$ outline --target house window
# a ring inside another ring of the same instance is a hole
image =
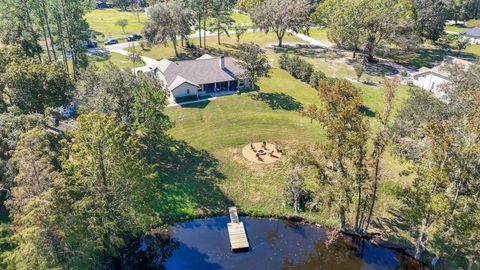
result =
[[[202,89],[200,88],[196,91],[201,92],[202,92]]]
[[[187,90],[187,94],[190,94],[190,90],[188,88]]]
[[[240,84],[239,85],[240,87],[244,87],[244,80],[240,80]]]

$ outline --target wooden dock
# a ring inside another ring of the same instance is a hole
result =
[[[243,223],[239,221],[238,215],[236,207],[229,207],[229,211],[230,217],[231,222],[227,224],[228,231],[231,245],[232,252],[233,251],[249,250],[249,244]]]

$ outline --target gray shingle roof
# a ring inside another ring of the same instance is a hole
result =
[[[199,85],[217,82],[222,82],[236,80],[242,77],[244,72],[241,66],[233,58],[225,57],[225,68],[221,69],[219,62],[219,58],[201,59],[185,61],[173,62],[162,72],[167,82],[167,86],[170,86],[175,80],[179,76],[189,81]]]
[[[476,28],[471,28],[466,30],[461,33],[461,34],[466,35],[473,37],[480,38],[480,27],[474,27]]]

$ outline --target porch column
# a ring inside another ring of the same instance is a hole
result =
[[[214,92],[217,92],[217,84],[215,81],[214,86]]]
[[[230,81],[228,81],[227,84],[227,91],[230,91]]]

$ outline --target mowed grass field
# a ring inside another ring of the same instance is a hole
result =
[[[308,85],[293,78],[286,72],[276,67],[272,71],[270,78],[262,78],[258,85],[260,90],[220,98],[216,100],[182,107],[168,108],[166,111],[176,126],[168,132],[176,139],[186,143],[195,149],[210,153],[216,162],[211,170],[218,171],[220,176],[214,181],[223,203],[230,202],[238,206],[243,212],[263,216],[280,216],[293,214],[291,207],[284,203],[284,180],[288,170],[285,163],[289,149],[297,144],[319,142],[325,142],[324,131],[320,124],[302,116],[300,111],[302,107],[320,102],[316,91]],[[381,186],[382,193],[377,206],[378,215],[385,219],[389,217],[388,209],[397,206],[398,202],[394,195],[395,190],[410,183],[411,177],[401,177],[399,173],[407,168],[388,154],[383,162],[385,179]],[[183,213],[191,217],[208,213],[203,205],[199,205],[185,189],[192,185],[198,186],[202,183],[194,180],[197,172],[193,175],[176,174],[169,184],[170,189],[164,190],[166,197],[172,196],[171,191],[183,207]],[[252,142],[271,141],[287,151],[282,160],[272,165],[254,164],[244,159],[241,153],[241,148]],[[364,104],[374,114],[378,114],[383,109],[381,88],[362,87]],[[320,211],[306,211],[300,214],[309,219],[330,227],[338,226],[336,216],[331,214],[328,208]],[[400,87],[395,102],[395,107],[400,109],[408,95],[408,88]],[[320,188],[314,178],[307,178],[307,185],[312,192]],[[372,127],[372,133],[378,125],[371,114],[368,119]],[[189,191],[198,192],[195,188]],[[209,196],[207,190],[204,196]],[[186,165],[192,163],[187,160]]]
[[[137,12],[122,11],[115,9],[97,9],[92,11],[85,15],[85,18],[89,25],[91,29],[97,32],[97,38],[100,40],[106,40],[112,38],[119,38],[127,36],[134,33],[141,33],[144,26],[144,23],[148,21],[148,19],[143,11]],[[125,28],[125,34],[121,27],[116,25],[116,22],[121,19],[128,19],[128,24]]]
[[[221,35],[221,43],[219,46],[216,35],[207,37],[207,49],[203,49],[195,52],[196,53],[209,53],[215,55],[227,55],[235,53],[237,44],[236,37],[232,35],[229,37],[225,35]],[[277,40],[275,34],[272,33],[266,34],[262,32],[249,32],[241,36],[240,43],[246,43],[253,42],[263,47],[270,45],[277,45]],[[165,58],[174,60],[176,59],[174,49],[172,44],[168,43],[167,45],[155,45],[150,48],[146,48],[146,50],[141,52],[143,56],[153,58],[159,60]],[[179,46],[177,48],[179,55],[179,59],[190,59],[195,57],[189,49]],[[295,36],[291,35],[286,35],[284,38],[284,43],[298,43],[303,41]],[[198,46],[199,42],[198,38],[192,38],[188,41],[193,45]]]
[[[135,33],[140,34],[144,28],[144,24],[149,21],[144,11],[124,11],[116,9],[95,9],[84,16],[91,29],[95,31],[98,40],[107,40],[111,38],[120,39]],[[252,19],[246,14],[237,12],[232,12],[231,16],[236,25],[252,26]],[[116,22],[121,19],[127,19],[128,24],[125,28],[125,32],[123,32],[122,28],[116,25]]]
[[[237,205],[242,212],[263,216],[281,216],[293,214],[293,210],[284,200],[284,180],[288,170],[286,163],[289,149],[303,143],[325,142],[324,130],[320,124],[302,116],[301,110],[311,104],[321,104],[317,92],[307,84],[296,79],[278,67],[278,54],[269,48],[267,55],[274,65],[269,78],[263,78],[259,81],[257,90],[219,98],[215,100],[179,107],[166,108],[166,112],[176,125],[168,133],[183,146],[176,149],[182,152],[178,167],[165,177],[160,196],[164,197],[164,203],[159,204],[159,211],[166,213],[165,220],[175,220],[215,214],[225,213],[226,207],[231,204]],[[383,162],[385,179],[380,188],[382,190],[377,207],[378,215],[385,219],[390,217],[389,209],[399,204],[394,195],[395,190],[410,183],[411,177],[401,177],[399,173],[407,168],[388,154]],[[268,141],[276,144],[285,150],[286,156],[273,165],[254,164],[244,159],[240,152],[242,148],[250,142]],[[368,112],[366,117],[370,123],[373,133],[378,126],[375,116],[383,109],[382,87],[373,87],[361,84],[354,84],[362,89],[364,104]],[[331,213],[331,209],[323,208],[318,211],[305,211],[300,215],[329,227],[337,227],[337,217]],[[216,54],[224,52],[235,53],[235,40],[227,38],[222,38],[222,45],[217,45],[214,38],[208,38],[209,53]],[[258,41],[263,45],[277,43],[274,37],[260,33],[249,33],[244,36],[244,40]],[[149,54],[154,58],[173,57],[172,50],[160,46],[152,49]],[[399,110],[408,96],[408,87],[400,87],[395,100],[395,108]],[[314,178],[307,178],[307,186],[312,192],[321,188]],[[297,42],[296,37],[288,37],[288,41]],[[199,156],[208,163],[200,162]],[[333,72],[328,76],[337,77]]]
[[[328,36],[327,30],[325,29],[312,29],[310,30],[309,31],[309,36],[322,42],[327,45],[333,45],[333,43],[329,41]]]

